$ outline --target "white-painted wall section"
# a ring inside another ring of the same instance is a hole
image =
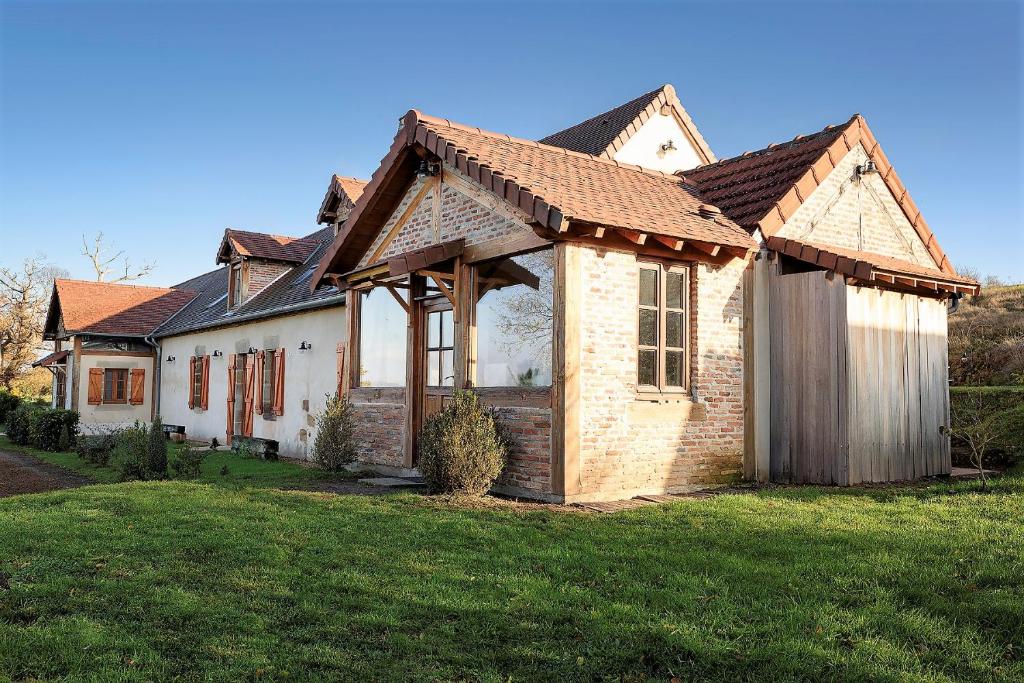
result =
[[[698,153],[674,116],[658,114],[646,121],[641,127],[615,154],[613,158],[618,161],[668,173],[695,168],[703,163]],[[663,151],[661,146],[667,143],[671,140],[676,150]]]
[[[161,339],[161,392],[159,410],[165,423],[184,425],[189,439],[208,440],[215,437],[223,444],[226,438],[228,358],[232,353],[244,353],[251,347],[258,349],[285,348],[284,414],[269,420],[256,413],[253,418],[253,437],[278,440],[281,456],[307,459],[315,431],[315,416],[324,408],[327,396],[336,392],[336,348],[348,338],[343,305],[309,312],[266,319],[246,324],[203,331]],[[212,355],[216,349],[224,355],[210,359],[208,410],[188,409],[189,379],[189,357],[196,355]],[[309,350],[298,350],[303,341],[311,345]],[[176,358],[172,363],[167,361],[168,355]]]
[[[137,421],[148,423],[152,415],[154,362],[152,357],[110,354],[96,354],[90,353],[81,355],[80,375],[78,394],[78,407],[82,432],[103,431],[114,428],[130,425]],[[143,368],[145,372],[144,402],[135,406],[128,403],[89,405],[88,400],[89,368],[119,368],[127,369],[130,375],[132,369]]]

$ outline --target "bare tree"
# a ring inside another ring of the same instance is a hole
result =
[[[967,444],[970,451],[972,464],[978,469],[983,491],[987,488],[987,478],[984,467],[984,461],[987,451],[999,437],[1000,429],[999,414],[987,403],[982,389],[972,388],[967,395],[951,404],[951,435]]]
[[[104,236],[101,230],[96,235],[90,248],[84,235],[82,236],[83,248],[82,255],[87,257],[90,261],[96,274],[96,281],[116,283],[138,280],[147,276],[154,270],[155,264],[147,262],[133,271],[130,261],[122,249],[111,254],[113,247],[104,244]]]
[[[26,259],[20,271],[0,267],[0,386],[10,390],[14,381],[26,373],[42,348],[42,333],[54,278],[67,276],[66,271],[46,263],[39,257]]]

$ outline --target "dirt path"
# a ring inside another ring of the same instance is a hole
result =
[[[4,451],[0,451],[0,498],[20,494],[42,492],[77,487],[93,483],[90,479],[68,471],[60,467],[46,463],[26,454]]]

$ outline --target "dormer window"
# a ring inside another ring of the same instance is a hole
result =
[[[240,261],[231,265],[229,276],[229,280],[228,307],[230,311],[236,308],[242,303],[243,290],[242,269],[242,264]]]

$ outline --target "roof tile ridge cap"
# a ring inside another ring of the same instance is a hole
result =
[[[164,287],[153,285],[131,284],[120,282],[111,282],[70,278],[55,278],[54,283],[62,282],[67,283],[72,283],[92,285],[113,286],[124,288],[143,289],[158,290],[171,292],[172,291],[183,291],[177,290],[172,287]]]
[[[715,154],[684,106],[679,98],[674,86],[670,83],[666,83],[662,89],[667,104],[675,109],[683,121],[684,126],[689,134],[693,136],[698,146],[704,154],[705,153],[715,160],[712,164],[718,161]]]

